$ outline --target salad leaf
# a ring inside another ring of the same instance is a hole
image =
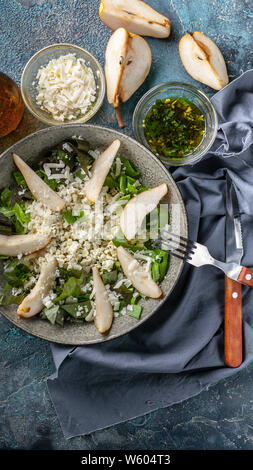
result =
[[[14,204],[13,210],[15,218],[16,218],[15,223],[16,232],[22,234],[24,234],[28,232],[28,225],[30,221],[30,213],[25,213],[21,207],[20,204],[16,203]]]
[[[131,302],[132,296],[133,298],[134,289],[133,287],[129,288],[128,288],[123,284],[119,287],[114,289],[116,290],[122,297],[126,305],[130,304]]]
[[[62,213],[62,214],[64,218],[67,222],[67,223],[72,225],[72,224],[76,222],[77,219],[76,216],[73,216],[71,211],[66,211]]]
[[[152,250],[148,250],[146,253],[147,255],[152,257],[154,260],[151,266],[152,277],[155,282],[161,282],[164,278],[168,270],[169,262],[169,254],[158,249],[154,249]]]
[[[158,264],[155,260],[152,264],[152,277],[155,282],[158,282],[160,278],[160,274],[159,263]]]
[[[127,178],[125,174],[121,174],[123,175],[120,175],[120,179],[119,181],[120,187],[120,191],[124,196],[127,190]]]
[[[136,245],[135,242],[129,242],[125,237],[120,228],[117,233],[115,235],[112,241],[116,247],[121,246],[122,246],[133,251],[145,250],[145,247]]]
[[[60,306],[53,306],[55,307],[45,308],[40,312],[40,317],[41,319],[50,321],[51,324],[57,324],[61,326],[63,326],[66,319],[68,315],[67,314]]]
[[[77,220],[84,222],[87,222],[88,220],[88,219],[85,215],[84,211],[81,211],[79,215],[75,216],[76,215],[73,215],[71,211],[66,211],[62,213],[62,214],[64,218],[70,225],[74,224]]]
[[[13,174],[15,180],[18,185],[24,187],[22,188],[28,189],[28,187],[24,178],[21,172],[19,171],[14,171]]]
[[[105,179],[104,186],[108,186],[111,189],[117,188],[119,187],[119,183],[110,175],[106,175],[108,176]]]
[[[48,308],[44,308],[43,311],[44,317],[49,320],[51,324],[55,324],[56,319],[58,311],[59,311],[60,306],[55,306]]]
[[[0,224],[0,233],[4,235],[9,235],[13,233],[13,231],[12,227],[8,225],[4,225]],[[0,255],[0,259],[2,258]]]
[[[4,294],[0,295],[0,305],[8,305],[17,304],[17,305],[21,304],[21,303],[25,297],[25,295],[2,295]]]
[[[61,308],[60,308],[57,313],[55,323],[61,326],[64,326],[65,321],[68,316],[67,312],[66,312]]]
[[[103,273],[102,275],[102,279],[105,285],[106,284],[113,284],[117,282],[118,276],[118,271],[116,270],[112,270],[114,271],[108,271]]]
[[[11,219],[11,220],[14,224],[16,233],[23,234],[27,233],[28,229],[28,225],[30,220],[30,214],[24,212],[20,204],[16,203],[15,204],[12,208],[10,207],[1,206],[0,209],[0,213],[4,215],[6,218]]]
[[[57,190],[60,184],[59,181],[58,181],[54,179],[49,179],[44,170],[40,169],[36,171],[36,173],[51,189],[55,191],[56,190]]]
[[[122,268],[120,263],[118,262],[120,261],[115,261],[114,264],[115,269],[116,268],[118,272],[122,272]]]
[[[77,157],[77,151],[76,149],[71,142],[68,141],[64,141],[58,144],[58,145],[53,151],[54,156],[56,156],[66,165],[68,165],[71,170],[72,170],[75,164]]]
[[[2,206],[0,208],[0,213],[4,215],[5,217],[10,218],[14,216],[15,215],[13,209]]]
[[[7,208],[10,208],[12,204],[13,191],[7,188],[6,188],[2,191],[1,196],[1,201],[3,206]]]
[[[90,146],[89,142],[83,139],[77,138],[72,138],[71,141],[72,141],[75,146],[76,144],[76,146],[78,150],[86,153],[90,150]]]
[[[58,270],[59,268],[60,277],[66,280],[70,277],[80,278],[82,273],[82,271],[80,270],[71,269],[69,270],[59,267]]]
[[[26,265],[22,263],[17,259],[12,259],[7,265],[4,272],[8,285],[14,287],[20,287],[24,285],[25,281],[27,281],[30,277],[32,273],[32,271]]]
[[[126,175],[136,179],[140,174],[140,171],[128,160],[125,157],[121,156],[120,159],[124,170]]]
[[[128,311],[128,315],[135,318],[139,320],[140,319],[143,307],[140,305],[134,305],[136,304],[132,305],[132,309]]]
[[[74,277],[69,277],[69,278],[65,283],[62,290],[61,294],[57,297],[55,298],[53,302],[56,303],[67,298],[68,297],[72,296],[73,297],[78,297],[80,293],[80,284],[82,283],[83,279]]]
[[[78,178],[82,180],[84,180],[85,176],[85,174],[82,168],[80,168],[74,172],[73,175],[74,178]]]
[[[66,311],[69,315],[76,319],[82,319],[86,317],[89,313],[91,309],[91,303],[88,299],[88,301],[61,305],[61,308]]]
[[[91,163],[91,159],[90,156],[82,152],[79,152],[78,154],[78,158],[81,168],[86,175],[88,174],[88,171]]]

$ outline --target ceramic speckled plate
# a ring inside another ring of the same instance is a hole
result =
[[[141,170],[143,186],[153,187],[165,181],[168,185],[169,191],[163,202],[168,203],[172,217],[173,228],[184,236],[188,234],[186,213],[183,201],[174,181],[164,166],[151,152],[131,138],[112,129],[91,125],[69,124],[41,130],[30,135],[17,143],[3,153],[0,160],[0,187],[3,188],[9,185],[14,167],[12,160],[11,153],[16,151],[29,165],[40,159],[46,151],[64,139],[73,136],[81,136],[90,142],[92,149],[109,145],[115,138],[119,138],[121,142],[120,153],[130,160]],[[0,306],[0,312],[9,320],[17,326],[29,333],[49,341],[74,345],[97,343],[115,338],[130,331],[138,326],[154,314],[169,296],[179,277],[182,267],[182,261],[171,256],[169,270],[161,285],[163,296],[160,300],[150,299],[145,301],[141,319],[139,321],[127,315],[115,319],[108,335],[102,335],[98,333],[93,322],[81,324],[68,323],[63,327],[56,325],[52,325],[48,322],[35,317],[28,319],[17,319],[16,306]],[[177,209],[172,211],[172,207]]]

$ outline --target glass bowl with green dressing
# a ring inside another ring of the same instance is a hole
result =
[[[195,87],[189,84],[178,82],[169,82],[156,86],[151,89],[141,98],[136,107],[133,116],[133,130],[136,139],[152,151],[165,165],[172,166],[179,166],[196,163],[205,155],[212,145],[216,137],[218,126],[218,121],[215,109],[208,97],[201,91]]]

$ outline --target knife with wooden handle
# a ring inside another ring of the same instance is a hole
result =
[[[242,303],[241,294],[242,286],[238,282],[231,279],[225,276],[225,311],[224,334],[224,347],[225,363],[230,367],[238,367],[242,362]]]
[[[225,276],[225,310],[224,333],[224,356],[226,365],[230,367],[239,367],[243,360],[242,329],[242,300],[241,295],[242,285],[238,282],[231,279]],[[227,172],[226,183],[226,228],[225,232],[226,248],[226,262],[232,262],[240,264],[243,254],[243,249],[241,225],[239,207],[236,192],[232,181]],[[248,280],[249,273],[241,271],[240,276]],[[243,268],[242,271],[246,269],[248,268]]]

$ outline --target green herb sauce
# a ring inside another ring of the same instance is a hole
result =
[[[164,100],[157,99],[155,103],[148,112],[144,120],[143,125],[145,137],[149,145],[155,154],[170,158],[178,158],[183,157],[192,152],[201,142],[205,129],[205,123],[203,114],[195,104],[182,97],[172,97]]]

